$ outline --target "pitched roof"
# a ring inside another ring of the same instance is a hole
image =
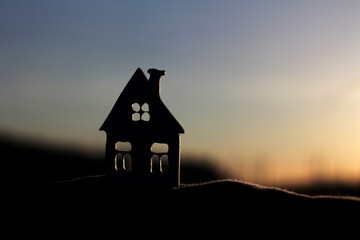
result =
[[[133,134],[146,132],[157,133],[155,132],[172,133],[176,132],[179,133],[184,133],[184,130],[162,101],[160,97],[152,91],[148,80],[142,70],[138,68],[133,75],[125,87],[100,129],[108,132],[113,131]],[[140,105],[147,103],[149,106],[150,121],[147,122],[143,121],[132,121],[132,115],[133,111],[131,105],[138,102]]]

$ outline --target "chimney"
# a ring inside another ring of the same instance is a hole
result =
[[[150,75],[149,82],[151,90],[153,93],[154,94],[160,98],[161,96],[161,77],[167,73],[163,70],[154,69],[152,68],[147,71]]]

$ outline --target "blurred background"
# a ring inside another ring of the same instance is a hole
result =
[[[0,124],[2,160],[18,164],[14,173],[26,167],[29,174],[38,176],[38,180],[52,181],[101,171],[105,144],[105,133],[98,130],[127,82],[139,66],[145,73],[148,68],[164,69],[167,73],[162,82],[162,99],[187,132],[182,138],[183,183],[222,178],[231,178],[263,184],[297,189],[321,186],[360,189],[360,46],[360,3],[356,1],[233,1],[229,0],[217,1],[155,1],[32,0],[1,0],[0,5]]]

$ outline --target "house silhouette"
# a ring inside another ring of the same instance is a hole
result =
[[[185,131],[161,100],[161,77],[165,75],[165,71],[154,69],[149,69],[150,78],[148,79],[139,67],[129,81],[120,95],[108,116],[102,125],[100,129],[106,132],[106,150],[105,155],[106,175],[112,180],[125,185],[144,187],[175,187],[180,185],[180,147],[181,143],[180,136]]]

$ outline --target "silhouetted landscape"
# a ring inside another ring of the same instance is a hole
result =
[[[360,1],[201,1],[6,1],[1,1],[0,109],[1,199],[5,236],[16,237],[46,234],[46,238],[77,237],[70,225],[84,237],[100,229],[102,238],[113,230],[116,238],[157,235],[176,238],[185,231],[188,238],[197,237],[193,233],[214,237],[216,232],[222,238],[253,238],[285,233],[291,238],[312,227],[323,234],[332,233],[346,225],[343,237],[353,229],[347,222],[356,222],[360,212],[360,50],[358,41],[360,34]],[[312,228],[307,237],[314,236]]]
[[[354,197],[359,196],[359,189],[340,185],[329,186],[321,185],[299,187],[297,193],[283,189],[261,186],[236,180],[226,179],[226,174],[218,171],[215,165],[194,159],[182,159],[181,166],[181,187],[169,189],[133,189],[129,187],[117,185],[107,180],[104,174],[104,163],[102,155],[87,155],[78,150],[74,150],[48,145],[36,144],[16,138],[7,137],[3,135],[0,141],[0,149],[3,154],[2,171],[4,189],[17,194],[28,193],[45,194],[50,202],[56,200],[74,204],[82,202],[81,199],[88,203],[108,199],[112,202],[120,200],[129,204],[133,204],[141,199],[146,199],[157,205],[156,200],[177,201],[181,199],[182,206],[188,205],[205,211],[206,207],[201,203],[214,204],[221,204],[222,208],[231,208],[241,203],[245,203],[260,207],[286,205],[298,208],[311,203],[311,206],[324,207],[329,205],[333,207],[340,203],[347,207],[360,205],[359,199]],[[325,197],[315,197],[320,195],[330,195]]]
[[[5,183],[10,187],[14,186],[23,187],[45,187],[58,182],[74,179],[81,177],[95,175],[101,175],[105,174],[104,161],[104,153],[92,154],[87,154],[77,149],[73,149],[40,143],[32,143],[28,140],[8,136],[10,135],[2,135],[0,138],[0,149],[2,153],[3,164],[2,173],[5,178],[12,181]],[[225,175],[217,170],[216,166],[203,160],[188,158],[182,159],[181,168],[181,183],[186,184],[204,182],[214,180],[224,179]]]

